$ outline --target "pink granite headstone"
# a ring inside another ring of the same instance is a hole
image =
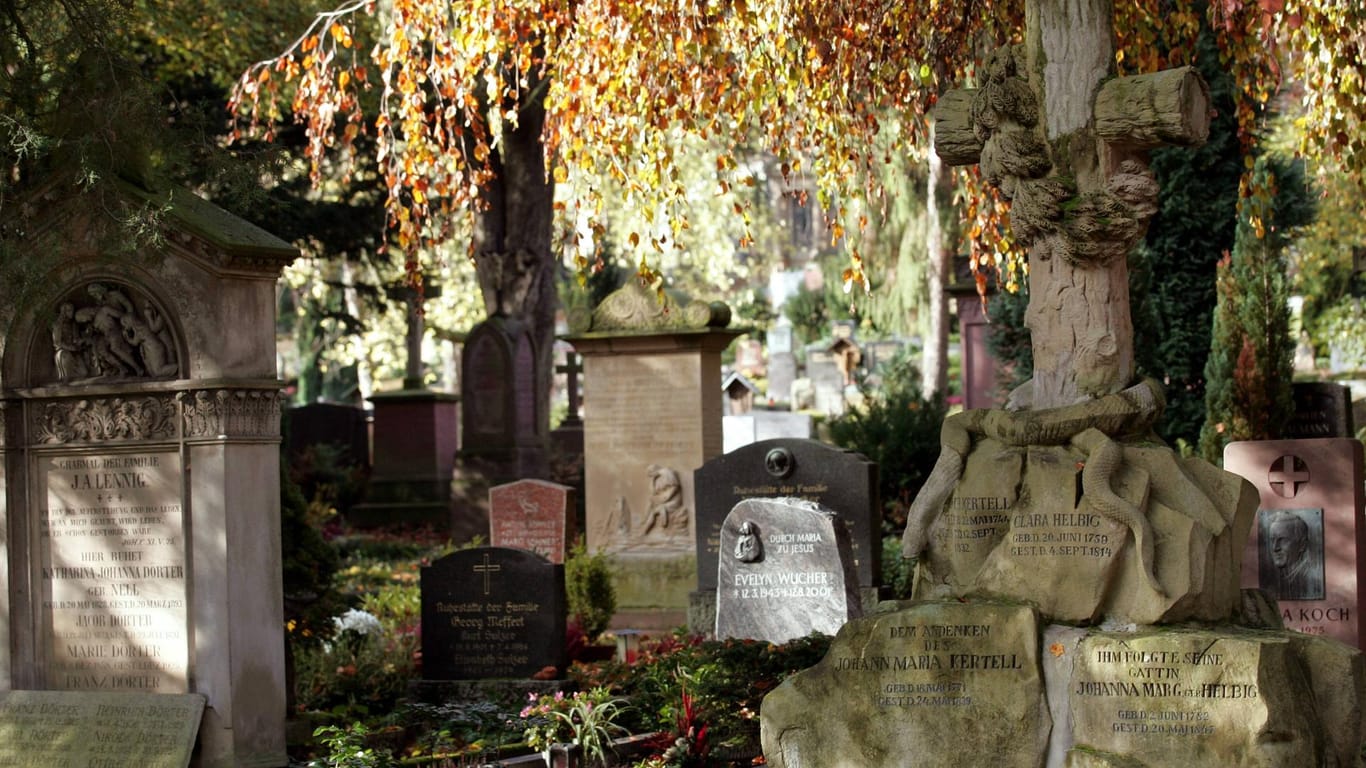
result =
[[[1363,524],[1362,443],[1350,438],[1234,442],[1225,448],[1224,467],[1254,483],[1260,493],[1260,508],[1243,557],[1242,585],[1261,588],[1278,602],[1286,627],[1309,634],[1325,635],[1357,647],[1362,647],[1361,617],[1366,608],[1366,592],[1359,583],[1360,575],[1366,572],[1366,528]]]
[[[490,537],[492,546],[519,548],[541,554],[555,564],[564,564],[567,544],[574,536],[574,526],[571,516],[574,504],[572,487],[541,480],[528,479],[493,487],[490,491]]]

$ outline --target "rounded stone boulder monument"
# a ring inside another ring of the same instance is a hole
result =
[[[276,279],[297,253],[292,246],[184,191],[161,197],[128,187],[119,203],[163,210],[161,238],[143,250],[119,245],[106,208],[90,194],[42,201],[17,254],[31,279],[0,284],[0,587],[0,690],[56,691],[79,698],[128,693],[203,696],[194,766],[285,766],[286,691],[279,494],[281,390],[275,348]]]

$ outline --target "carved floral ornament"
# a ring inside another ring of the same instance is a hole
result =
[[[46,402],[32,409],[31,442],[42,445],[123,441],[157,441],[222,437],[271,439],[279,436],[282,395],[274,390],[219,389],[149,395],[97,397]]]
[[[175,379],[181,374],[179,347],[170,319],[155,300],[144,291],[110,280],[94,280],[75,287],[58,303],[48,324],[50,348],[55,371],[53,383],[74,386],[117,381]]]

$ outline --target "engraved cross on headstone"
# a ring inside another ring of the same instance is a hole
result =
[[[1274,461],[1268,477],[1268,483],[1274,492],[1285,498],[1294,498],[1298,493],[1301,486],[1307,484],[1310,480],[1310,474],[1304,461],[1298,456],[1287,454]]]
[[[491,564],[489,555],[486,552],[483,556],[483,563],[472,566],[475,573],[482,573],[484,578],[484,596],[490,595],[490,574],[500,572],[502,569],[501,565]]]
[[[1188,67],[1132,77],[1111,78],[1114,66],[1112,5],[1108,0],[1028,0],[1026,44],[992,53],[980,88],[946,91],[935,107],[935,149],[947,165],[979,164],[983,177],[1012,202],[1010,217],[1015,239],[1030,248],[1030,302],[1026,317],[1034,349],[1033,408],[1062,406],[1120,391],[1133,383],[1134,361],[1125,255],[1143,234],[1156,203],[1157,184],[1147,171],[1146,150],[1163,145],[1199,145],[1207,139],[1209,121],[1209,90],[1196,71]]]
[[[581,360],[580,356],[570,349],[565,355],[565,363],[555,366],[555,372],[566,374],[567,402],[569,408],[563,422],[576,422],[580,420],[579,413],[579,375],[582,371]]]

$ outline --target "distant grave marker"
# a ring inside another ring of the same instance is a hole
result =
[[[1297,382],[1292,385],[1294,413],[1283,434],[1284,439],[1343,438],[1354,437],[1354,431],[1351,392],[1345,385],[1323,382]]]
[[[487,547],[456,551],[421,569],[423,675],[426,680],[472,680],[502,678],[529,678],[551,667],[558,673],[565,669],[565,609],[563,565],[553,564],[540,555],[520,549]]]
[[[556,564],[564,564],[567,543],[575,536],[571,511],[574,505],[574,488],[542,480],[528,479],[502,485],[490,489],[490,543],[496,547],[512,547],[536,552]]]

